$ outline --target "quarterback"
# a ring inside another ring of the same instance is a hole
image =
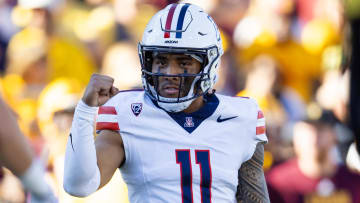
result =
[[[66,151],[64,179],[64,188],[69,194],[80,197],[89,195],[104,186],[111,178],[118,167],[128,187],[129,201],[135,203],[146,202],[203,203],[270,202],[262,168],[263,162],[263,144],[267,142],[265,131],[265,119],[255,100],[247,98],[223,96],[215,93],[213,87],[217,80],[220,57],[223,53],[220,35],[217,26],[210,16],[197,6],[189,4],[171,4],[154,15],[145,29],[142,40],[138,45],[138,49],[142,70],[143,90],[119,91],[113,84],[113,78],[96,74],[92,76],[83,96],[76,108]],[[94,129],[99,134],[94,141]]]

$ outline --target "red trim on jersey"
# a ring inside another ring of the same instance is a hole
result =
[[[208,150],[195,150],[195,155],[196,163],[199,164],[200,172],[200,190],[201,202],[203,202],[203,188],[201,186],[203,179],[202,181],[203,176],[202,171],[202,165],[200,161],[199,163],[197,156],[197,152],[202,151],[208,152],[208,160],[210,176],[209,189],[209,194],[210,198],[209,196],[210,203],[212,202],[211,199],[211,194],[212,178],[212,173],[210,159],[210,151]]]
[[[256,118],[260,119],[264,118],[264,115],[262,111],[260,111],[262,110],[258,111],[258,117]]]
[[[96,125],[96,130],[115,130],[113,131],[119,130],[119,126],[117,122],[97,122]]]
[[[256,127],[256,135],[260,135],[265,133],[265,126],[258,126],[260,127]]]
[[[99,106],[98,114],[107,114],[116,115],[117,113],[115,107],[111,106],[101,106],[100,108]]]
[[[189,159],[188,157],[189,162],[190,174],[190,183],[191,199],[191,203],[193,203],[193,198],[192,181],[192,171],[191,160],[191,156],[190,149],[175,149],[176,159],[176,163],[180,165],[180,175],[181,185],[181,189],[182,203],[184,203],[183,187],[182,174],[183,169],[182,168],[182,161],[181,163],[178,159],[178,153],[176,152],[181,151],[188,151]]]
[[[210,197],[209,196],[210,199],[210,203],[213,201],[211,201],[212,199],[211,193],[212,185],[212,172],[210,158],[210,151],[208,150],[209,151],[208,158],[209,167],[210,175],[209,191]]]
[[[172,4],[172,5],[169,11],[166,22],[165,29],[166,30],[171,30],[171,26],[173,17],[177,4]],[[164,38],[170,38],[170,32],[165,32],[164,34]]]

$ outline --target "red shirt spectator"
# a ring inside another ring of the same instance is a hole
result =
[[[276,166],[268,172],[266,177],[269,190],[270,200],[274,203],[360,203],[360,174],[356,174],[349,171],[346,167],[341,165],[337,160],[336,151],[336,145],[337,141],[333,123],[329,118],[323,117],[316,120],[307,120],[296,123],[294,127],[293,138],[294,149],[296,158]]]
[[[293,159],[272,169],[267,175],[267,180],[270,198],[272,203],[300,203],[304,202],[309,203],[325,203],[329,202],[344,203],[360,203],[360,175],[351,172],[344,166],[338,166],[336,171],[332,177],[312,178],[307,176],[301,172],[296,159]]]

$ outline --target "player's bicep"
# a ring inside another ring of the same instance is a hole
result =
[[[123,163],[125,159],[125,155],[123,143],[122,139],[118,132],[114,131],[106,130],[102,130],[95,140],[96,151],[97,157],[97,163],[100,171],[101,177],[101,182],[99,188],[103,187],[112,177],[117,168]]]
[[[270,202],[263,170],[264,154],[264,148],[263,143],[258,143],[256,147],[255,151],[251,159],[242,164],[241,168],[239,169],[238,178],[239,183],[238,184],[238,188],[236,196],[238,202],[244,203],[253,202],[257,203]]]

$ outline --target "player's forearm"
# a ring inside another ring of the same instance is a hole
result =
[[[256,148],[253,157],[242,165],[239,171],[239,182],[238,189],[236,197],[239,203],[266,203],[270,202],[266,183],[262,167],[263,167],[264,147],[262,143],[259,143]]]
[[[44,178],[45,169],[41,162],[36,160],[34,156],[33,152],[28,142],[18,127],[16,119],[13,112],[8,107],[0,97],[0,116],[1,114],[0,123],[1,123],[0,130],[0,162],[20,179],[26,191],[32,193],[32,200],[36,199],[43,202],[53,202],[54,197],[50,188],[46,182]]]
[[[33,157],[33,153],[26,139],[21,132],[17,124],[17,122],[13,112],[12,112],[0,97],[0,113],[1,117],[0,120],[2,127],[0,127],[0,162],[7,168],[12,171],[15,175],[19,176],[25,173],[26,169],[30,167]]]
[[[93,126],[97,108],[87,106],[87,105],[80,101],[76,108],[72,125],[71,131],[66,148],[64,172],[64,187],[65,191],[74,196],[82,197],[87,196],[94,192],[98,189],[100,182],[100,173],[97,164],[97,160],[93,134],[94,130]]]
[[[18,176],[22,175],[31,164],[33,157],[33,153],[29,145],[26,140],[23,136],[18,129],[14,130],[10,130],[6,132],[6,134],[1,133],[0,138],[0,161],[2,164],[16,175]],[[9,126],[8,124],[4,126]]]

